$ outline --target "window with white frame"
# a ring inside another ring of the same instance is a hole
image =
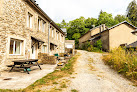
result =
[[[52,38],[54,35],[54,27],[52,30]]]
[[[27,27],[32,28],[32,17],[33,15],[29,13],[28,13],[27,26]]]
[[[23,41],[20,40],[10,39],[10,45],[9,54],[14,55],[21,55],[21,46]]]
[[[46,53],[47,51],[47,45],[43,45],[42,48],[42,53]]]
[[[42,19],[38,18],[38,30],[41,30],[41,20]]]
[[[43,19],[42,28],[42,32],[45,32],[45,23],[46,23]]]

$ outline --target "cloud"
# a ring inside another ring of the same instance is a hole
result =
[[[98,17],[100,10],[107,11],[105,12],[110,13],[114,15],[115,17],[118,14],[125,14],[126,12],[126,11],[128,4],[133,0],[36,0],[39,5],[45,12],[46,13],[56,22],[59,23],[64,19],[68,22],[72,20],[81,17],[79,16],[84,16],[86,18],[91,17],[98,18]]]

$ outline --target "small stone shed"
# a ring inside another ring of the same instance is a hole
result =
[[[65,40],[65,53],[69,53],[74,55],[75,53],[75,40]]]

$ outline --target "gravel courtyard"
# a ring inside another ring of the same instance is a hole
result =
[[[78,51],[78,52],[82,54],[81,55],[78,59],[75,65],[75,72],[72,76],[76,78],[69,80],[71,81],[70,85],[66,90],[66,92],[70,92],[73,89],[78,90],[80,92],[137,92],[137,87],[133,86],[133,83],[128,80],[127,79],[122,77],[121,75],[109,68],[109,66],[105,65],[101,59],[102,55],[103,54],[90,52],[79,50]]]

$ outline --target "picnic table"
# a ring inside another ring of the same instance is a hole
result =
[[[28,59],[24,60],[21,60],[11,61],[15,63],[12,65],[8,65],[8,67],[12,67],[11,68],[9,72],[10,72],[14,69],[12,68],[24,68],[27,73],[29,74],[29,72],[30,71],[26,70],[32,66],[38,66],[40,69],[41,71],[41,68],[39,64],[38,63],[38,59]]]

